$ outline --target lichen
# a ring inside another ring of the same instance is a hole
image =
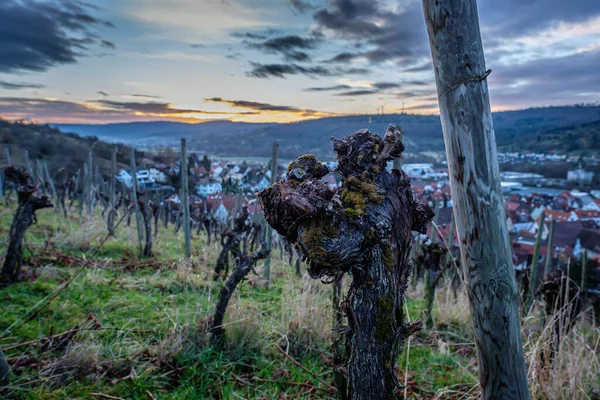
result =
[[[371,168],[374,173],[378,173],[380,172],[380,168],[377,164],[373,164]]]
[[[374,338],[379,343],[386,343],[391,344],[394,339],[394,302],[393,297],[381,297],[376,300],[377,309],[375,319],[375,327]]]
[[[383,254],[382,258],[385,268],[391,271],[393,271],[394,270],[395,260],[394,254],[392,250],[391,245],[387,244],[389,245],[383,245]]]
[[[384,196],[381,195],[377,193],[377,186],[374,184],[369,183],[365,182],[361,182],[361,190],[364,195],[369,199],[369,201],[376,203],[380,203],[384,200]]]
[[[322,245],[325,238],[338,238],[341,232],[335,227],[324,221],[317,221],[307,226],[307,227],[302,234],[301,239],[306,247],[308,254],[308,258],[315,263],[325,267],[329,266],[328,258],[329,254]]]

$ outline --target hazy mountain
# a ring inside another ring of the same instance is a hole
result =
[[[191,149],[221,156],[270,156],[272,142],[276,140],[280,143],[281,157],[293,158],[303,153],[314,153],[322,157],[332,156],[329,140],[331,136],[339,137],[365,127],[382,134],[389,123],[403,127],[407,151],[413,152],[430,150],[437,151],[443,150],[442,132],[439,117],[407,114],[366,115],[334,117],[285,124],[247,123],[224,121],[215,121],[193,124],[170,122],[127,123],[99,125],[56,125],[63,131],[77,133],[84,136],[97,136],[103,140],[118,141],[138,146],[175,145],[183,137],[187,138]],[[539,135],[550,131],[559,136],[562,129],[592,123],[600,120],[600,106],[566,106],[560,107],[535,108],[494,113],[494,122],[497,141],[500,148],[524,150],[523,146],[534,143]],[[584,127],[572,131],[571,135],[588,135]],[[547,150],[575,152],[579,149],[555,148]]]

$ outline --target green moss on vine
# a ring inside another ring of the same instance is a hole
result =
[[[326,222],[317,221],[306,228],[301,237],[302,241],[306,246],[308,251],[308,256],[311,261],[325,266],[328,265],[327,258],[328,260],[328,253],[322,246],[323,240],[326,238],[336,238],[340,236],[340,231]]]
[[[379,343],[386,343],[391,344],[394,339],[394,302],[393,297],[383,297],[376,300],[377,307],[376,316],[374,338]]]

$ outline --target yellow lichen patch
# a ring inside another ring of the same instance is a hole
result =
[[[325,266],[327,265],[328,253],[322,246],[324,238],[334,238],[338,237],[340,233],[338,229],[323,221],[317,221],[306,228],[302,234],[301,239],[308,251],[308,257],[311,261]]]

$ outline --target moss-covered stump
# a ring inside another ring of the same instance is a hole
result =
[[[400,157],[404,149],[398,129],[390,125],[384,138],[367,130],[360,130],[339,140],[332,138],[338,161],[338,171],[342,176],[342,186],[336,190],[330,189],[321,179],[328,170],[311,155],[305,155],[289,164],[288,177],[261,192],[260,196],[268,223],[297,247],[308,261],[310,276],[333,283],[347,273],[352,275],[352,283],[342,307],[348,320],[344,364],[348,380],[348,391],[340,394],[341,398],[364,399],[396,399],[398,384],[395,373],[395,361],[407,337],[421,326],[419,322],[408,326],[403,313],[404,296],[411,270],[409,257],[412,241],[411,230],[425,232],[427,224],[434,215],[429,206],[414,201],[408,177],[400,170],[386,171],[388,161]]]

